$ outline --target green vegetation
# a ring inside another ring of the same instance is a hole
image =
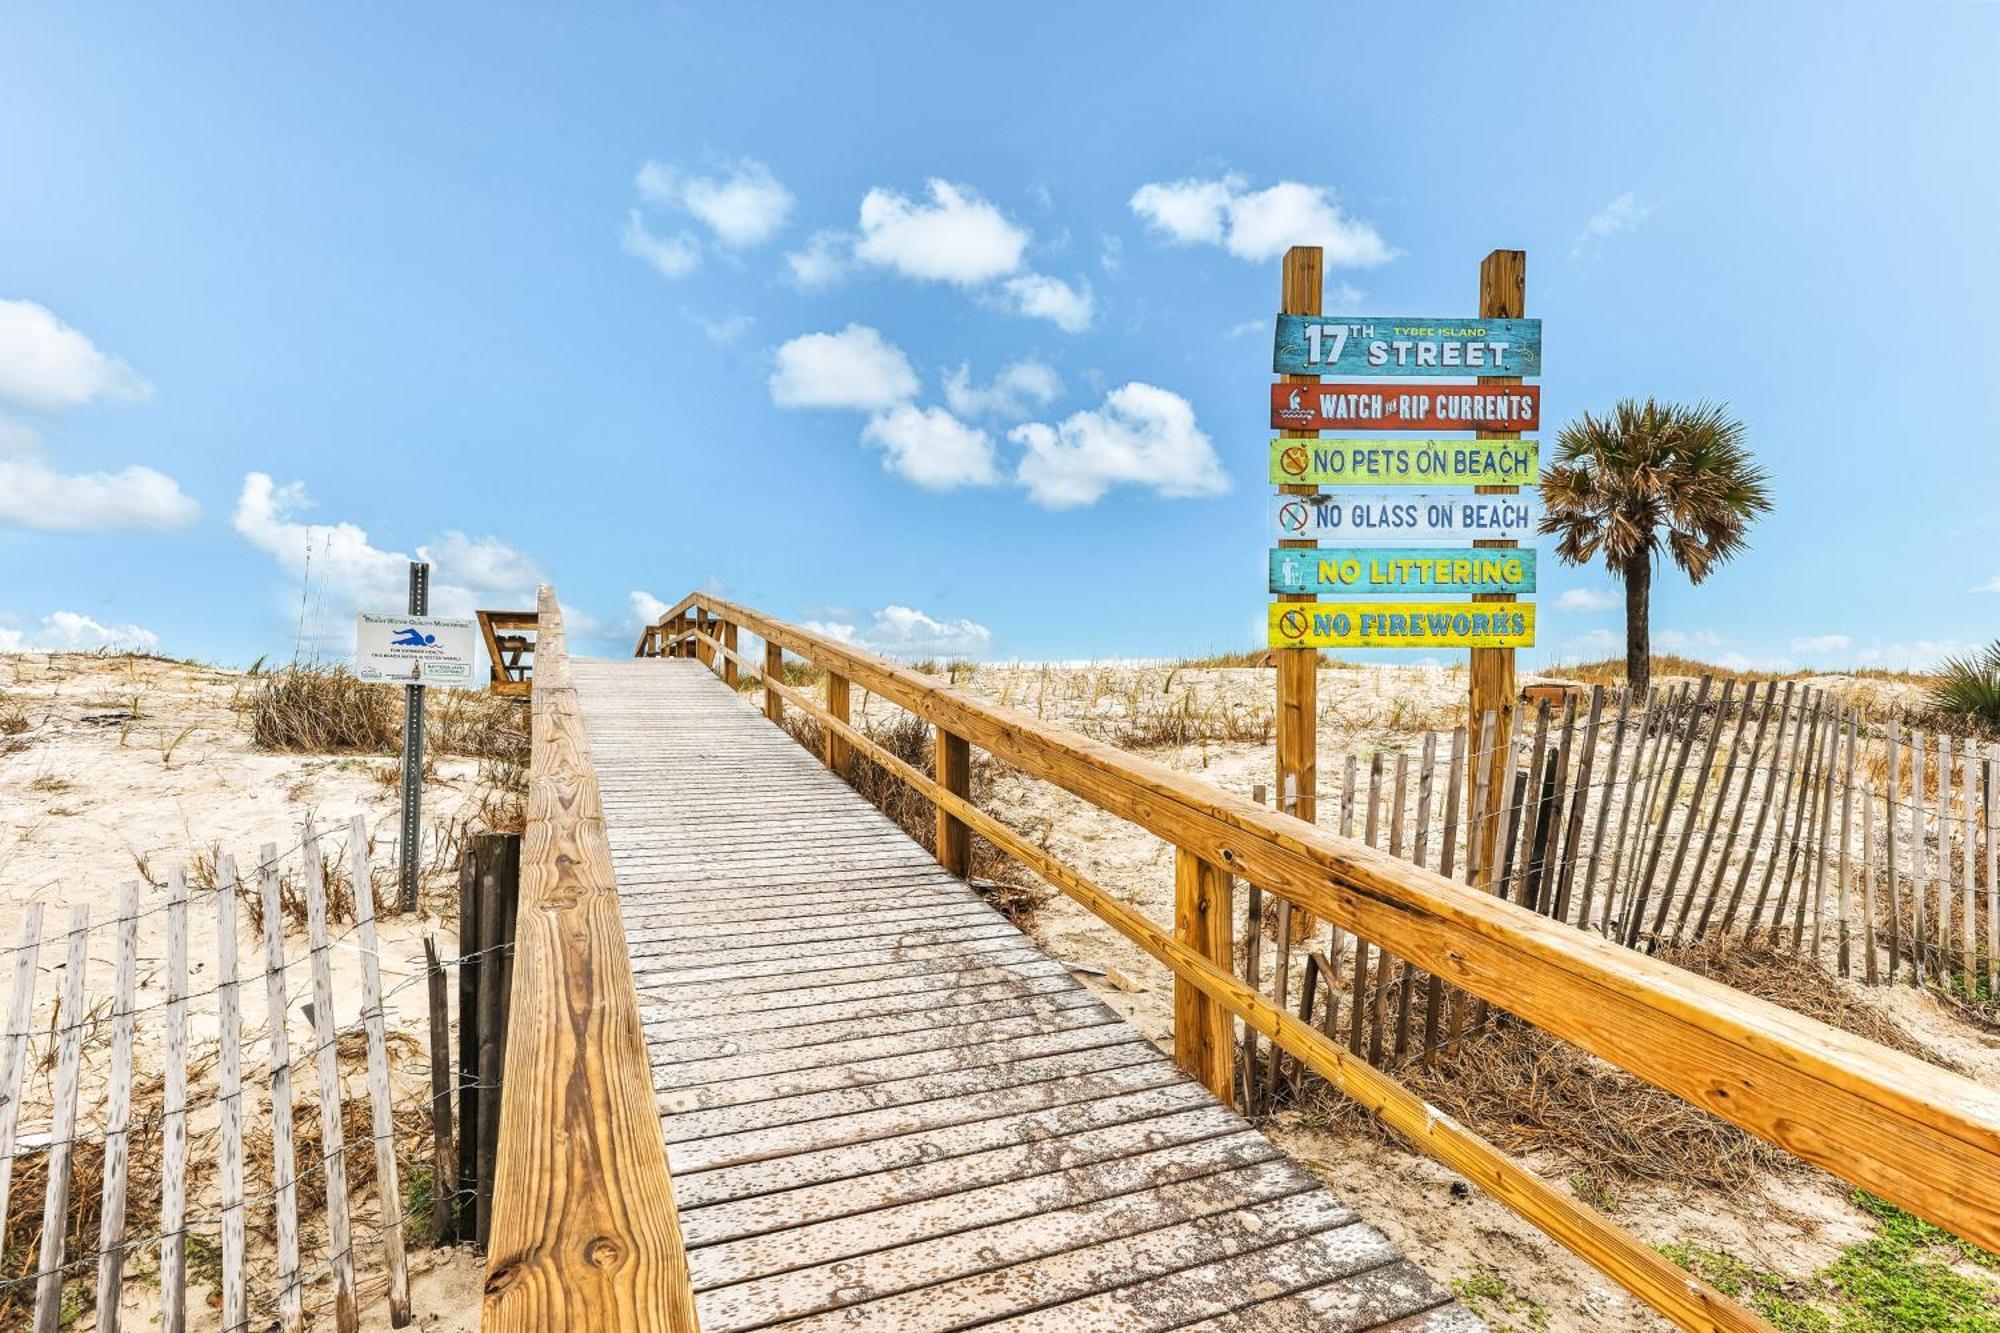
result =
[[[1905,1330],[1931,1330],[1937,1333],[2000,1333],[2000,1282],[1970,1269],[2000,1269],[2000,1258],[1873,1196],[1857,1191],[1851,1201],[1875,1220],[1875,1237],[1847,1248],[1829,1265],[1804,1280],[1758,1269],[1725,1252],[1680,1243],[1660,1247],[1671,1261],[1750,1307],[1784,1333],[1901,1333]]]
[[[1556,459],[1541,477],[1542,533],[1557,536],[1556,555],[1569,564],[1584,565],[1600,559],[1626,590],[1627,683],[1642,694],[1650,679],[1649,608],[1654,561],[1664,554],[1696,584],[1745,548],[1750,524],[1772,508],[1767,475],[1745,445],[1746,428],[1719,405],[1666,403],[1623,399],[1603,418],[1586,413],[1560,431]]]
[[[1462,1303],[1499,1333],[1538,1333],[1550,1327],[1548,1311],[1541,1303],[1513,1292],[1506,1279],[1494,1270],[1485,1269],[1471,1277],[1453,1279],[1450,1285]]]
[[[1938,679],[1930,694],[1930,704],[1936,712],[1985,728],[2000,729],[2000,640],[1996,640],[1982,652],[1961,658],[1948,658],[1939,668]]]

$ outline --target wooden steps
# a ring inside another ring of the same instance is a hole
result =
[[[570,665],[600,792],[702,1329],[1168,1329],[1477,1329],[1480,1324],[1329,1191],[1193,1081],[810,754],[694,660],[646,658]]]

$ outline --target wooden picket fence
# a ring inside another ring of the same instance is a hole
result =
[[[120,889],[113,919],[93,921],[88,905],[71,906],[65,932],[47,935],[43,903],[26,906],[17,941],[0,967],[12,977],[0,1056],[0,1225],[4,1227],[17,1168],[41,1160],[39,1226],[3,1237],[9,1267],[0,1278],[0,1324],[51,1333],[82,1309],[95,1309],[97,1329],[119,1328],[121,1296],[135,1261],[157,1252],[159,1307],[145,1322],[169,1333],[185,1328],[190,1261],[198,1256],[218,1271],[220,1327],[303,1329],[309,1313],[347,1331],[360,1326],[355,1256],[364,1247],[381,1246],[389,1321],[400,1328],[412,1318],[384,1005],[366,830],[358,814],[347,827],[352,921],[337,934],[329,923],[327,873],[310,819],[298,848],[308,941],[304,954],[287,954],[279,850],[267,844],[247,880],[230,857],[218,857],[212,886],[191,891],[186,870],[173,870],[162,893],[132,884]],[[371,1144],[349,1141],[339,1060],[339,1008],[348,1008],[364,1038]],[[309,1067],[316,1083],[319,1151],[301,1162],[295,1144],[295,1082]],[[189,919],[196,910],[213,913],[215,946],[211,985],[190,985]],[[378,1220],[371,1228],[350,1214],[351,1155],[372,1152]],[[134,1234],[133,1162],[141,1153],[158,1174],[157,1225]],[[247,1123],[261,1100],[269,1116],[269,1181],[248,1180]],[[213,1210],[195,1213],[197,1179],[189,1172],[192,1137],[214,1142]],[[263,1068],[245,1069],[245,992],[264,1007]],[[103,1046],[108,1028],[109,1058],[101,1105],[82,1105],[85,1056]],[[261,964],[239,958],[239,908],[253,898],[261,916]],[[102,939],[116,950],[109,994],[93,995],[88,981],[93,945]],[[337,949],[360,956],[360,994],[351,998],[335,990],[331,954]],[[50,1070],[46,1124],[22,1118],[31,1071]],[[310,1049],[293,1050],[284,1019],[309,984]],[[141,958],[141,925],[164,914],[165,956]],[[95,1227],[87,1227],[88,1199],[78,1195],[79,1164],[85,1160],[98,1178]],[[61,960],[51,997],[39,996],[43,957],[57,949]],[[149,1100],[154,1081],[135,1056],[142,1049],[159,1057],[157,1110]],[[249,1259],[251,1227],[271,1237],[272,1256]],[[302,1223],[324,1234],[324,1253],[307,1260]],[[317,1217],[300,1199],[308,1181],[325,1200]],[[213,1061],[191,1057],[213,1035]],[[148,1105],[135,1104],[135,1084],[148,1090]],[[165,992],[150,995],[161,970]],[[211,1087],[192,1086],[212,1070]]]
[[[1512,731],[1489,711],[1474,738],[1466,727],[1423,737],[1416,752],[1401,747],[1337,761],[1337,832],[1560,921],[1646,951],[1721,934],[1746,937],[1821,959],[1842,977],[1943,986],[1980,1003],[2000,995],[2000,746],[1906,728],[1897,718],[1874,719],[1829,692],[1796,682],[1704,678],[1653,688],[1642,701],[1601,687],[1540,699]],[[1372,1063],[1427,1057],[1487,1022],[1491,1008],[1339,928],[1298,931],[1290,904],[1249,884],[1238,960],[1242,978]],[[1245,1094],[1260,1103],[1282,1082],[1281,1057],[1248,1035],[1240,1073]],[[1472,779],[1496,747],[1511,758],[1502,799],[1487,802]]]

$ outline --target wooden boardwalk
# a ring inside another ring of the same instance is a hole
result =
[[[803,748],[693,659],[575,660],[571,669],[594,760],[702,1328],[1147,1330],[1469,1330],[1481,1327],[1442,1287],[1235,1113],[1207,1093]]]

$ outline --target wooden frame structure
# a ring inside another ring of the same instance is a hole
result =
[[[489,661],[489,690],[494,693],[523,697],[530,696],[536,638],[517,632],[521,630],[536,631],[539,623],[538,612],[481,610],[476,613]]]
[[[1763,1321],[1691,1277],[1587,1207],[1564,1195],[1232,975],[1226,894],[1234,877],[1379,944],[1419,967],[1980,1245],[2000,1247],[2000,1092],[1497,899],[1220,790],[1180,772],[970,696],[888,661],[709,594],[694,593],[669,610],[640,641],[641,655],[694,656],[726,675],[762,683],[767,716],[789,704],[822,723],[830,766],[862,752],[930,798],[947,818],[990,841],[1091,910],[1176,973],[1176,1058],[1221,1097],[1230,1098],[1234,1015],[1685,1328],[1765,1328]],[[973,746],[1165,838],[1176,847],[1176,929],[1162,930],[971,803],[954,749]],[[856,685],[928,722],[955,755],[936,781],[894,757],[848,721],[849,696]],[[827,693],[819,701],[775,679],[787,651],[823,668]],[[765,642],[759,653],[739,654],[736,636],[745,629]]]

